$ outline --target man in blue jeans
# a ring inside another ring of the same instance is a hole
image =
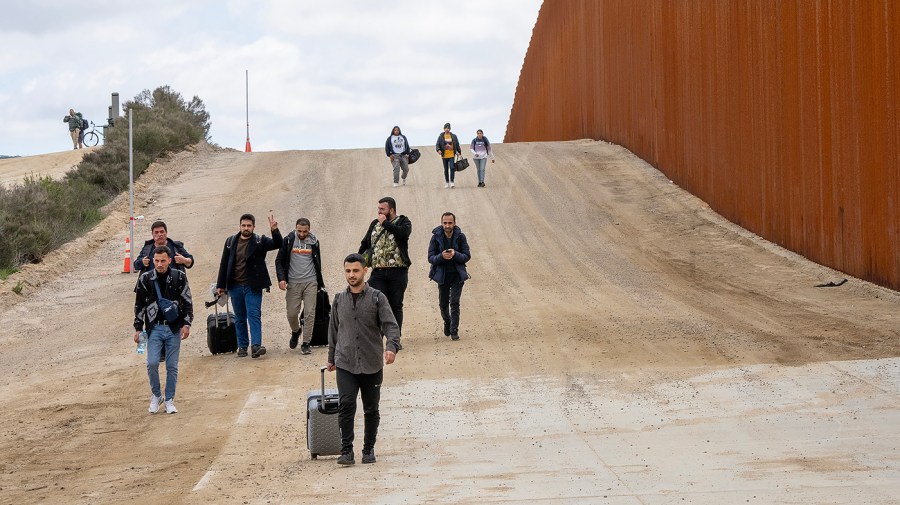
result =
[[[240,219],[240,231],[226,240],[221,258],[216,287],[217,294],[221,296],[227,291],[234,309],[236,334],[238,342],[238,357],[247,357],[248,340],[251,345],[251,358],[258,358],[266,353],[266,348],[262,344],[261,315],[262,290],[269,290],[271,283],[265,260],[267,252],[278,249],[283,240],[273,215],[268,216],[272,237],[255,235],[255,217],[251,214],[243,214]]]
[[[144,273],[139,277],[135,287],[136,299],[135,298],[134,342],[138,342],[141,331],[146,328],[149,332],[147,351],[147,367],[152,395],[149,410],[151,414],[157,413],[163,401],[160,389],[160,381],[158,368],[161,360],[161,351],[165,348],[166,377],[165,396],[166,413],[173,414],[177,412],[174,401],[178,372],[178,364],[181,340],[188,338],[193,317],[192,298],[187,278],[183,271],[170,268],[171,260],[171,251],[165,246],[159,246],[154,250],[153,257],[154,269]],[[168,322],[163,316],[158,303],[158,294],[174,303],[178,311],[177,318]]]

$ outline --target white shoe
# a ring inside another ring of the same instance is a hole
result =
[[[408,179],[404,178],[402,180],[402,185],[405,186],[406,186],[407,182],[407,180]]]
[[[399,186],[399,184],[397,183],[393,183],[393,187],[395,187],[395,188]]]
[[[158,396],[151,396],[149,411],[150,414],[154,414],[158,412],[163,401],[162,397]]]
[[[455,183],[454,182],[450,182],[449,185],[450,188],[454,188],[455,187]]]
[[[444,187],[444,188],[448,188],[450,187],[450,183],[449,182],[445,182]]]
[[[166,400],[165,403],[166,413],[169,414],[173,414],[178,412],[176,408],[174,403],[174,399],[170,400]]]

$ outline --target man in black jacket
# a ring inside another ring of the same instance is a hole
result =
[[[301,332],[303,336],[301,347],[301,354],[311,354],[310,342],[312,338],[317,302],[318,290],[325,288],[321,270],[321,255],[320,244],[315,235],[310,232],[310,221],[306,218],[299,218],[296,222],[294,231],[290,232],[281,245],[276,260],[276,273],[280,289],[286,292],[285,297],[287,316],[292,333],[289,343],[291,349],[296,348]],[[301,312],[305,312],[308,331],[304,332],[299,319]]]
[[[408,269],[411,263],[408,253],[408,244],[412,229],[411,221],[405,216],[397,214],[395,200],[389,196],[379,200],[377,218],[373,220],[361,242],[359,253],[367,257],[368,266],[373,267],[369,280],[369,285],[385,294],[402,333],[403,309],[403,301],[408,282]]]
[[[161,351],[165,348],[166,377],[165,398],[166,413],[172,414],[178,412],[174,404],[181,340],[188,338],[193,317],[192,296],[186,276],[183,272],[170,267],[171,253],[165,245],[154,249],[153,260],[154,268],[139,277],[134,290],[136,294],[135,300],[134,341],[138,342],[141,331],[145,329],[149,332],[147,347],[147,367],[152,396],[149,411],[152,415],[158,412],[163,400],[161,396],[158,367],[161,360]],[[178,309],[178,317],[171,322],[165,319],[158,303],[157,287],[162,297],[172,301]]]
[[[172,262],[171,267],[175,269],[183,271],[192,267],[194,263],[194,259],[192,255],[186,251],[182,242],[170,239],[167,235],[167,226],[165,222],[158,220],[151,224],[151,230],[152,238],[146,241],[143,246],[134,263],[138,267],[141,274],[152,269],[151,258],[152,254],[156,247],[165,246],[169,249]]]
[[[235,315],[235,326],[238,343],[238,357],[247,357],[248,339],[251,346],[252,357],[257,358],[265,354],[266,350],[262,343],[261,314],[262,290],[269,290],[271,283],[265,260],[267,252],[278,249],[283,240],[273,215],[268,216],[272,237],[255,235],[255,217],[251,214],[243,214],[240,219],[240,231],[226,240],[221,257],[216,288],[219,296],[227,292],[232,302]]]

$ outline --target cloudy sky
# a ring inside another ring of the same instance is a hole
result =
[[[254,151],[370,147],[381,146],[394,124],[400,125],[412,144],[431,144],[447,121],[465,142],[481,127],[494,142],[502,141],[519,74],[540,6],[541,0],[396,0],[385,2],[366,0],[337,0],[314,2],[305,0],[221,1],[192,0],[144,2],[97,0],[70,2],[44,0],[4,2],[0,68],[0,155],[28,155],[67,150],[70,145],[62,119],[71,106],[99,124],[105,122],[112,92],[118,92],[122,104],[144,90],[168,84],[186,99],[198,95],[211,115],[211,141],[224,147],[245,148],[245,71],[249,72],[250,139]]]

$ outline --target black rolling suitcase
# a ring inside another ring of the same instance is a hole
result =
[[[325,375],[326,367],[321,367],[321,390],[308,391],[307,396],[307,439],[308,447],[312,459],[317,459],[318,456],[327,455],[338,455],[341,451],[341,439],[338,418],[339,395],[337,389],[325,389]]]
[[[326,346],[328,343],[328,329],[331,307],[328,292],[324,288],[317,291],[317,297],[315,319],[313,325],[313,331],[310,346]],[[301,312],[300,323],[304,326],[304,319],[305,311]]]
[[[215,308],[215,313],[208,315],[207,322],[207,341],[208,349],[213,355],[227,353],[234,353],[237,349],[236,329],[234,321],[234,314],[229,309],[228,301],[226,298],[226,309],[225,313],[219,313],[218,308],[217,299],[206,303],[207,308],[212,304]]]

